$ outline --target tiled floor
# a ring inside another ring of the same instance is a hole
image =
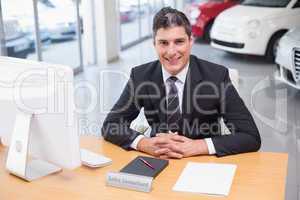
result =
[[[217,50],[202,42],[197,42],[194,46],[192,53],[199,57],[228,67],[238,69],[240,78],[239,87],[239,91],[246,104],[253,115],[262,136],[262,151],[288,152],[289,156],[289,161],[286,191],[286,200],[300,200],[300,173],[299,175],[300,166],[300,92],[274,80],[275,64],[268,63],[262,57],[236,55]],[[82,80],[88,80],[89,85],[84,85],[76,90],[77,97],[76,101],[78,108],[91,108],[89,112],[81,115],[79,126],[82,134],[88,134],[100,135],[100,131],[101,125],[106,114],[117,99],[128,78],[131,67],[156,59],[155,53],[152,47],[152,41],[149,40],[137,46],[123,52],[119,61],[107,65],[103,65],[95,67],[87,67],[83,73],[79,74],[76,78],[76,84],[80,84]]]

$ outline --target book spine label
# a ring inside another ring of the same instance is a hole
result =
[[[131,174],[119,172],[108,172],[106,178],[106,183],[109,187],[110,186],[121,188],[128,189],[145,192],[149,192],[152,190],[151,189],[153,178],[151,177],[144,176]]]

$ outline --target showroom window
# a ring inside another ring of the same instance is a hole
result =
[[[121,49],[125,49],[134,45],[150,37],[152,33],[152,20],[155,13],[164,6],[176,7],[176,0],[119,0],[120,25]]]
[[[18,0],[1,0],[2,15],[2,19],[4,32],[3,36],[6,53],[6,55],[11,57],[26,58],[30,53],[35,51],[35,48],[33,44],[34,36],[33,38],[34,32],[34,18],[29,16],[33,11],[32,0],[24,0],[24,6],[17,6]]]
[[[20,0],[1,0],[2,26],[0,27],[4,33],[1,46],[5,51],[0,54],[13,57],[24,58],[33,60],[44,61],[51,63],[67,65],[73,67],[75,71],[81,71],[83,66],[82,61],[81,40],[81,36],[83,32],[81,24],[82,21],[79,15],[80,5],[79,0],[22,0],[22,6],[20,6]]]

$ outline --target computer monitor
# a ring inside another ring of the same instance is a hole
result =
[[[29,181],[61,170],[61,168],[73,169],[81,165],[79,139],[75,109],[73,89],[73,71],[69,66],[58,65],[21,59],[5,57],[0,57],[0,136],[2,144],[9,147],[6,164],[7,169],[14,174]]]

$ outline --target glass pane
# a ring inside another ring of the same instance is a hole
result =
[[[68,65],[74,68],[78,67],[80,64],[79,48],[78,44],[77,29],[76,4],[74,3],[77,1],[69,0],[40,0],[38,3],[39,19],[40,31],[40,35],[42,43],[42,56],[44,61],[52,63]]]
[[[151,35],[151,28],[150,26],[152,18],[151,17],[151,5],[149,4],[149,0],[140,0],[140,10],[141,26],[141,37],[143,37]]]
[[[119,10],[120,14],[121,34],[121,46],[123,46],[139,39],[139,30],[138,11],[138,0],[120,0],[120,5]]]
[[[164,0],[164,6],[169,6],[173,8],[175,8],[175,1],[173,0]]]
[[[150,25],[152,31],[152,29],[153,22],[153,18],[156,13],[163,7],[163,2],[160,0],[152,0],[151,2],[150,0],[151,10],[151,18]],[[152,32],[151,30],[151,34]]]
[[[33,5],[32,0],[22,0],[22,6],[20,6],[20,0],[1,0],[3,20],[4,25],[5,39],[5,44],[8,56],[13,57],[23,58],[27,58],[29,54],[35,52],[34,43],[34,28],[33,9]],[[36,60],[35,54],[29,58]]]

